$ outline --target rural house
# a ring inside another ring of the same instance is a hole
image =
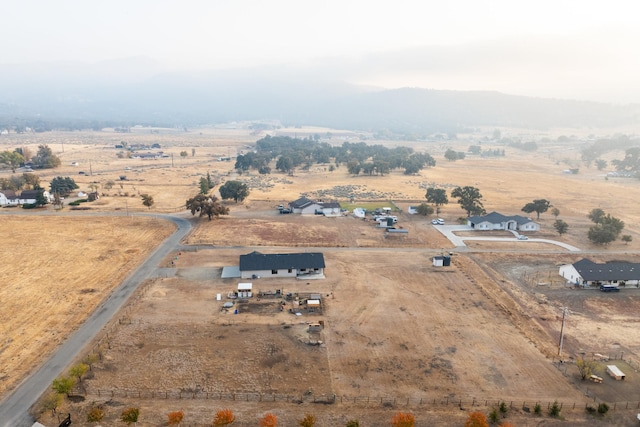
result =
[[[13,190],[2,190],[0,193],[0,206],[11,206],[18,205],[19,203],[19,198],[15,193]]]
[[[563,277],[567,282],[578,286],[585,287],[604,285],[622,286],[631,285],[639,286],[640,282],[640,263],[614,262],[599,264],[585,258],[575,263],[563,265],[559,267],[559,275]]]
[[[250,278],[289,277],[324,278],[325,261],[322,253],[304,253],[282,254],[265,254],[255,251],[248,254],[240,256],[240,262],[239,269],[241,274],[241,278]]]
[[[292,213],[296,214],[307,215],[321,214],[327,216],[339,216],[341,213],[341,205],[337,202],[331,202],[313,201],[305,197],[302,197],[288,204]]]
[[[25,190],[21,192],[20,196],[17,196],[14,191],[10,190],[3,190],[0,194],[0,206],[14,206],[26,204],[32,204],[36,203],[36,199],[38,195],[41,191],[44,197],[48,202],[52,202],[52,197],[48,191],[37,190]]]
[[[494,211],[489,214],[481,216],[475,216],[468,218],[467,225],[476,230],[506,230],[529,231],[540,231],[540,225],[529,218],[518,215],[506,216]]]

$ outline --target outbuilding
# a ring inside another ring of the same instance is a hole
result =
[[[607,365],[606,371],[609,375],[617,380],[624,380],[625,378],[625,374],[615,365]]]
[[[238,283],[238,290],[237,288],[239,298],[248,298],[252,297],[252,283]]]
[[[450,256],[446,255],[441,255],[443,256],[439,256],[433,257],[432,261],[432,265],[435,267],[450,266],[451,258]]]

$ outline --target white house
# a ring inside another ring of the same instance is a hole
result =
[[[539,231],[540,225],[529,218],[518,215],[508,216],[503,215],[497,212],[493,212],[482,216],[474,216],[467,219],[467,225],[476,230],[506,230],[529,231]]]
[[[320,277],[324,277],[325,260],[322,253],[306,253],[280,254],[263,254],[254,250],[254,252],[240,256],[240,262],[239,269],[241,274],[241,278],[274,278],[307,276]]]
[[[559,267],[559,274],[569,283],[584,287],[604,285],[625,286],[630,285],[638,287],[640,284],[640,263],[615,262],[599,264],[585,258],[575,263],[563,265]]]
[[[18,205],[19,203],[19,198],[15,193],[13,190],[2,190],[0,193],[0,206],[7,206]]]
[[[22,191],[20,195],[16,195],[14,191],[10,190],[3,190],[0,194],[0,206],[16,206],[26,204],[32,204],[36,203],[36,199],[40,191],[41,191],[46,200],[50,203],[52,201],[52,197],[48,191],[36,190],[26,190]]]
[[[292,213],[296,214],[307,215],[321,214],[327,216],[341,216],[341,205],[337,202],[327,202],[313,201],[305,197],[302,197],[288,204]]]

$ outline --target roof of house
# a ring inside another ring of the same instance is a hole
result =
[[[301,197],[301,198],[289,203],[290,207],[298,209],[300,209],[310,205],[314,203],[313,201],[305,197]]]
[[[494,211],[486,215],[482,216],[474,216],[467,219],[474,224],[478,224],[484,222],[489,222],[493,224],[498,224],[509,221],[516,221],[519,225],[528,223],[533,222],[530,218],[517,215],[507,216]]]
[[[4,194],[7,199],[16,198],[17,198],[15,191],[11,190],[2,190],[0,193]]]
[[[304,253],[282,254],[263,254],[254,250],[254,252],[240,256],[240,271],[273,270],[291,269],[312,268],[325,268],[325,263],[324,258],[322,253]]]
[[[324,208],[333,209],[342,207],[341,206],[340,203],[336,202],[322,202],[324,203],[320,203],[323,209]]]
[[[34,199],[38,197],[38,195],[43,191],[41,190],[25,190],[21,192],[21,196],[19,196],[23,199]]]
[[[592,261],[586,258],[585,258],[573,264],[573,266],[580,275],[585,281],[599,281],[622,280],[640,280],[640,264],[638,263],[615,262],[599,264]]]

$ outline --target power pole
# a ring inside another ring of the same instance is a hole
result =
[[[567,307],[563,307],[561,308],[562,312],[562,321],[560,335],[559,348],[558,355],[561,356],[563,345],[564,332],[565,322],[566,315],[568,314],[568,309]]]

